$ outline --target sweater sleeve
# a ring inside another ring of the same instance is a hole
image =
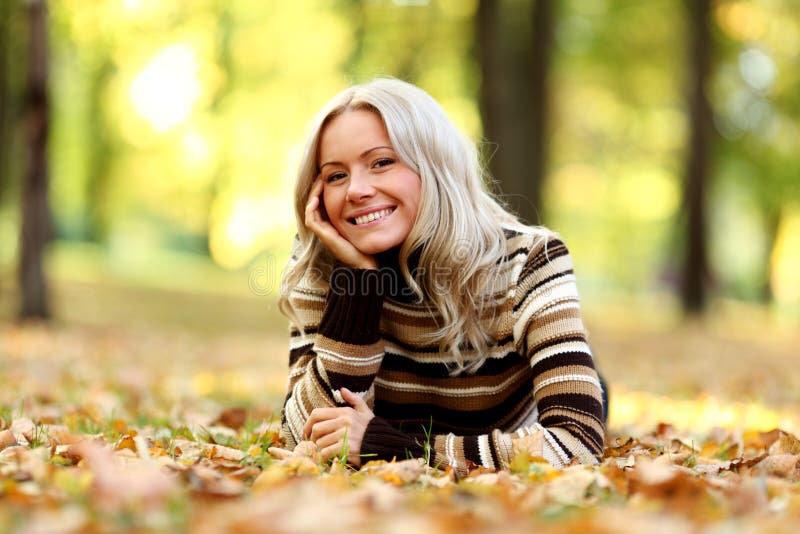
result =
[[[371,404],[374,398],[373,382],[382,362],[384,351],[379,329],[383,298],[380,289],[380,281],[377,271],[338,267],[333,271],[321,318],[318,325],[306,324],[303,332],[293,328],[290,346],[288,392],[283,406],[281,435],[291,449],[303,439],[302,430],[310,414],[317,407],[347,406],[339,391],[343,386],[362,396]]]
[[[362,452],[381,459],[404,458],[409,455],[428,458],[431,465],[438,467],[450,466],[463,476],[474,465],[497,469],[507,468],[515,455],[522,452],[543,458],[556,467],[564,467],[574,459],[586,464],[596,463],[602,452],[605,431],[604,424],[601,387],[580,315],[578,295],[570,256],[564,244],[556,239],[542,242],[530,252],[518,278],[514,300],[514,338],[517,351],[528,359],[533,371],[532,389],[538,412],[538,420],[509,432],[496,429],[485,434],[460,436],[451,433],[429,436],[405,433],[377,417],[368,426],[362,445]]]

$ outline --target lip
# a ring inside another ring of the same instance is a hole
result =
[[[380,208],[377,210],[368,210],[363,214],[367,214],[381,211],[384,209],[391,209],[390,213],[386,215],[366,223],[358,224],[355,222],[355,218],[346,220],[350,225],[354,228],[359,230],[371,228],[373,226],[381,224],[391,217],[396,210],[396,207],[392,208],[390,207],[388,208]]]
[[[353,219],[375,212],[385,209],[390,209],[395,210],[397,206],[395,205],[388,204],[384,205],[373,206],[356,211],[349,214],[345,217],[348,220]]]

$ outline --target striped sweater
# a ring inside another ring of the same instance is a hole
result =
[[[288,296],[302,324],[291,326],[288,391],[283,410],[282,435],[290,448],[302,439],[303,426],[314,407],[345,406],[339,390],[342,386],[361,394],[375,413],[365,432],[360,453],[372,459],[427,457],[433,466],[451,466],[461,475],[476,466],[505,469],[520,450],[543,458],[558,468],[574,460],[594,464],[603,447],[604,429],[601,387],[581,319],[572,262],[565,244],[553,236],[545,238],[533,230],[523,233],[509,229],[505,231],[507,252],[487,288],[492,297],[485,324],[496,343],[485,355],[466,351],[466,359],[481,357],[486,361],[474,372],[452,376],[448,364],[453,358],[425,340],[437,329],[437,312],[407,297],[403,285],[387,290],[385,281],[373,271],[337,267],[327,284],[304,277]]]

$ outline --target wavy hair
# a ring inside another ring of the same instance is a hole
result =
[[[288,297],[310,269],[321,275],[320,280],[329,280],[334,258],[304,223],[305,208],[312,185],[318,174],[318,154],[321,132],[332,119],[349,110],[367,110],[377,113],[384,122],[392,145],[399,158],[421,177],[421,195],[418,213],[411,231],[400,250],[400,267],[402,274],[419,299],[440,315],[441,323],[428,341],[453,354],[451,373],[474,372],[483,364],[487,352],[495,343],[482,319],[486,320],[486,308],[496,296],[489,294],[494,270],[506,251],[503,228],[522,229],[523,224],[487,191],[488,175],[480,164],[476,146],[452,124],[439,104],[423,90],[411,84],[393,78],[380,78],[364,84],[353,86],[336,95],[318,114],[312,123],[300,164],[295,192],[295,210],[299,237],[292,258],[284,271],[281,286],[280,310],[296,325],[301,325]],[[416,281],[409,272],[408,259],[412,250],[420,255]]]

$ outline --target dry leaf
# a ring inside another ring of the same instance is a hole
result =
[[[216,424],[223,425],[234,430],[238,430],[244,426],[248,418],[248,411],[243,408],[230,408],[223,411],[212,424]]]
[[[771,454],[764,459],[752,468],[753,473],[760,473],[794,480],[798,475],[800,455],[786,454]]]
[[[12,431],[7,429],[0,431],[0,450],[4,449],[12,445],[16,445],[17,443],[16,437]]]
[[[246,488],[242,481],[236,478],[225,476],[213,470],[200,466],[193,466],[185,471],[184,476],[186,477],[193,492],[206,496],[221,497],[235,497],[243,494]]]
[[[787,454],[796,455],[800,454],[800,441],[794,435],[781,431],[779,433],[779,438],[769,446],[769,455],[778,455]]]
[[[399,486],[406,485],[416,481],[423,472],[425,464],[423,459],[411,459],[398,462],[374,461],[369,462],[362,467],[361,471],[365,473],[379,478],[386,482]]]

